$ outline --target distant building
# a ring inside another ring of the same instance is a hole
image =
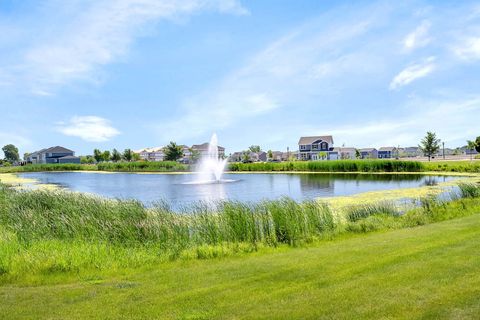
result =
[[[333,148],[333,150],[329,152],[329,159],[332,160],[343,160],[356,159],[356,149],[351,147],[342,147],[338,148]]]
[[[381,159],[389,159],[394,158],[398,156],[397,151],[398,150],[394,147],[381,147],[378,151],[378,158]]]
[[[141,159],[147,161],[164,161],[165,157],[164,147],[156,147],[152,148],[149,148],[141,149],[133,152],[139,154],[140,158]]]
[[[401,156],[410,157],[415,157],[422,156],[422,152],[420,148],[418,147],[405,147],[402,153],[401,151],[400,154]]]
[[[56,146],[36,151],[30,154],[27,158],[27,162],[35,164],[56,164],[71,163],[80,164],[80,157],[75,157],[75,152],[69,149],[60,146]]]
[[[243,152],[235,152],[229,156],[229,162],[242,162],[247,159],[252,162],[263,162],[267,161],[267,153],[262,151],[258,152],[245,151]]]
[[[198,152],[200,156],[200,158],[208,155],[209,145],[211,145],[207,142],[202,144],[196,145],[192,145],[191,149]],[[219,158],[225,158],[225,148],[220,146],[218,146],[218,152]]]
[[[299,147],[298,160],[329,160],[329,151],[333,151],[333,146],[334,142],[332,136],[328,135],[329,136],[317,136],[301,137],[298,143]]]
[[[359,150],[361,159],[377,159],[378,157],[378,150],[374,148],[363,148]]]

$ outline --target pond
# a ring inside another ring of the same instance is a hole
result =
[[[160,200],[167,201],[174,208],[180,208],[198,201],[213,201],[226,199],[244,201],[259,201],[265,199],[277,199],[283,196],[287,196],[297,200],[350,195],[364,192],[405,188],[413,188],[450,181],[458,177],[448,176],[435,176],[416,174],[332,174],[316,173],[306,174],[284,173],[252,173],[244,174],[226,173],[222,178],[236,181],[231,183],[213,184],[187,184],[195,179],[195,174],[155,174],[75,172],[41,172],[37,173],[20,173],[20,177],[36,179],[41,184],[54,184],[60,187],[75,191],[92,193],[111,198],[130,199],[136,199],[148,205]]]

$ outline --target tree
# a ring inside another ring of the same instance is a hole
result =
[[[19,161],[19,152],[17,147],[16,147],[12,144],[8,144],[3,147],[2,150],[4,152],[5,158],[8,161],[12,163],[15,162]]]
[[[268,153],[268,159],[272,160],[273,158],[273,154],[272,150],[268,150],[267,155]]]
[[[250,153],[250,151],[244,151],[242,155],[242,162],[246,163],[251,162]]]
[[[102,152],[98,149],[94,149],[94,154],[93,156],[96,162],[100,162],[103,161],[103,156]]]
[[[479,154],[480,152],[480,136],[478,136],[475,141],[476,147],[475,145],[475,149]]]
[[[476,148],[476,142],[474,141],[467,140],[467,149],[471,151],[470,153],[471,159],[472,161],[473,159],[473,150],[477,149]]]
[[[356,159],[360,159],[361,158],[361,154],[359,150],[357,148],[355,151],[355,155]]]
[[[184,156],[183,152],[183,148],[172,141],[165,148],[165,160],[168,161],[176,161],[180,159]]]
[[[193,163],[197,162],[200,158],[200,152],[198,150],[191,148],[189,148],[190,156],[191,159]]]
[[[135,161],[140,161],[141,159],[140,154],[137,153],[133,153],[133,157],[132,160]]]
[[[114,148],[112,151],[111,159],[113,162],[117,162],[121,160],[122,158],[122,156],[118,150]]]
[[[433,156],[439,151],[440,147],[440,139],[437,138],[435,133],[431,132],[427,132],[426,136],[421,140],[421,144],[419,146],[420,148],[423,152],[425,156],[427,156],[429,161],[430,161],[432,156]]]
[[[25,152],[23,156],[23,160],[26,161],[27,161],[27,160],[30,155],[30,153],[26,152]]]
[[[259,145],[253,145],[249,147],[249,151],[256,153],[261,152],[261,149]]]
[[[131,149],[125,149],[123,153],[123,159],[129,162],[132,161],[133,157],[133,153]]]
[[[102,155],[102,161],[109,161],[111,156],[110,151],[107,150],[103,152]]]
[[[88,156],[81,156],[80,159],[81,163],[84,164],[93,164],[95,161],[94,157],[90,155],[86,155]]]

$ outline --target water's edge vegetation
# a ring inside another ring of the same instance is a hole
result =
[[[427,172],[431,171],[440,172],[451,172],[480,173],[480,161],[452,161],[426,162],[395,160],[336,160],[332,161],[297,161],[285,162],[229,163],[226,170],[234,172]],[[40,164],[20,166],[4,167],[0,167],[0,173],[33,172],[64,171],[95,171],[118,172],[185,172],[192,171],[195,167],[173,161],[153,162],[138,161],[140,162],[103,162],[96,164]]]
[[[433,197],[418,199],[419,206],[405,212],[392,203],[384,202],[365,205],[353,205],[340,213],[332,210],[327,204],[317,201],[297,202],[287,198],[257,203],[244,203],[232,201],[219,202],[214,207],[200,202],[183,213],[173,212],[166,204],[160,203],[149,209],[137,201],[110,200],[83,194],[60,191],[18,191],[0,184],[0,281],[13,281],[28,275],[70,272],[79,272],[86,269],[110,270],[151,265],[174,259],[198,259],[213,258],[283,246],[297,246],[350,234],[411,227],[477,213],[480,209],[480,184],[462,183],[449,201]]]

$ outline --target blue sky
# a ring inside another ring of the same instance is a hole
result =
[[[23,153],[54,145],[62,145],[76,150],[78,154],[89,154],[94,149],[135,149],[164,145],[171,141],[189,145],[206,141],[215,131],[228,153],[244,149],[253,144],[275,150],[295,149],[299,136],[333,134],[336,146],[374,147],[416,145],[427,130],[434,130],[449,147],[464,145],[466,140],[480,135],[480,5],[472,1],[401,1],[368,2],[259,0],[142,0],[28,1],[0,0],[0,145],[15,143]]]

